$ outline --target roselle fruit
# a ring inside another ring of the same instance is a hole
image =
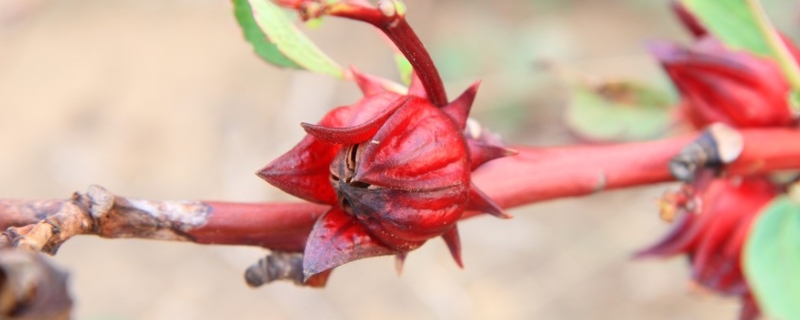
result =
[[[790,86],[775,62],[769,59],[755,56],[746,52],[729,50],[714,38],[705,37],[688,48],[666,42],[659,42],[651,44],[651,50],[673,81],[681,96],[683,113],[694,126],[702,127],[715,122],[722,122],[734,127],[766,127],[791,125],[793,121],[792,113],[788,101]]]
[[[508,217],[502,210],[472,184],[470,178],[471,171],[487,161],[509,155],[511,151],[484,139],[477,139],[465,134],[467,118],[478,87],[474,84],[455,100],[440,108],[430,103],[418,81],[413,81],[408,95],[385,91],[376,79],[353,70],[353,74],[365,97],[354,104],[333,109],[317,124],[301,124],[308,134],[297,146],[259,171],[258,175],[276,187],[306,200],[333,206],[314,225],[305,248],[303,266],[307,277],[357,259],[381,255],[396,254],[400,257],[434,237],[442,236],[457,263],[461,265],[459,238],[456,223],[465,210],[479,210],[501,217]]]
[[[754,221],[763,207],[783,190],[764,177],[735,178],[715,179],[689,187],[684,187],[691,192],[680,197],[668,197],[681,200],[675,206],[678,212],[672,230],[658,243],[637,253],[637,257],[669,257],[686,254],[691,267],[691,275],[694,281],[702,287],[721,294],[740,297],[743,302],[741,319],[756,319],[759,312],[742,271],[742,250]]]

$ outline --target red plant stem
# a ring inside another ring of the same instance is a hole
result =
[[[800,169],[800,130],[796,129],[777,129],[765,130],[742,130],[745,140],[743,152],[734,163],[730,164],[726,169],[729,173],[744,175],[788,169]]]
[[[502,207],[507,208],[553,199],[585,195],[605,190],[674,181],[669,171],[669,161],[698,136],[691,135],[655,141],[612,145],[555,147],[550,148],[512,147],[520,151],[518,155],[495,160],[485,165],[473,173],[473,182]],[[288,251],[300,251],[303,247],[307,236],[317,217],[326,210],[326,206],[307,203],[279,203],[247,204],[215,202],[209,203],[214,210],[207,225],[187,232],[199,243],[220,244],[247,244]],[[725,170],[730,174],[752,174],[784,169],[800,169],[800,130],[786,129],[750,129],[741,131],[746,145],[740,157]],[[467,212],[463,218],[475,217],[480,212]]]
[[[510,208],[529,203],[565,197],[585,195],[605,190],[674,180],[669,170],[668,162],[682,150],[684,146],[692,141],[694,136],[681,137],[649,142],[596,146],[577,146],[542,148],[535,148],[520,146],[510,147],[519,151],[518,155],[500,159],[488,163],[473,173],[473,182],[503,208]]]
[[[386,16],[376,8],[347,3],[337,3],[330,6],[326,12],[327,14],[369,23],[382,31],[397,47],[409,61],[416,72],[427,93],[429,101],[439,107],[446,105],[448,101],[442,80],[429,53],[405,18],[403,14],[396,14],[392,16]]]
[[[186,232],[198,243],[213,244],[251,245],[266,247],[275,250],[294,252],[302,250],[313,225],[317,218],[327,210],[329,206],[305,202],[285,203],[242,203],[220,202],[206,202],[211,208],[211,214],[205,225]]]
[[[693,135],[646,142],[599,146],[577,146],[546,148],[517,147],[520,155],[499,159],[486,164],[472,174],[475,184],[501,206],[507,208],[552,199],[590,194],[604,190],[671,181],[675,180],[668,168],[669,161],[682,150],[684,146],[695,139],[698,135]],[[744,140],[744,147],[738,159],[725,167],[725,173],[732,175],[748,175],[790,169],[800,169],[800,130],[784,128],[774,129],[748,129],[740,130]]]
[[[448,101],[444,87],[437,68],[435,66],[432,59],[422,43],[413,30],[403,17],[397,24],[392,27],[382,28],[385,34],[396,44],[398,48],[410,62],[425,88],[430,102],[439,107],[446,105]]]

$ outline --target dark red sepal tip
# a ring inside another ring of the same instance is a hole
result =
[[[317,220],[309,236],[304,253],[303,264],[303,273],[306,280],[319,273],[352,261],[369,257],[397,254],[397,250],[391,249],[370,235],[366,227],[352,216],[339,208],[333,207]]]

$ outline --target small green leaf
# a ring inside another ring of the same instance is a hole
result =
[[[279,51],[276,45],[269,41],[265,33],[260,28],[256,22],[248,0],[233,0],[234,14],[243,32],[245,39],[253,45],[254,50],[259,57],[270,63],[283,67],[302,69],[302,67],[289,59]]]
[[[344,77],[344,73],[341,67],[323,53],[302,33],[297,28],[287,17],[284,11],[269,0],[249,0],[256,21],[271,42],[275,44],[280,52],[297,64],[310,71],[332,75],[340,78]]]
[[[319,73],[332,75],[340,78],[344,78],[344,71],[318,48],[301,32],[297,28],[282,9],[269,0],[233,0],[237,19],[244,32],[246,39],[252,43],[257,54],[268,62],[278,66],[303,69]]]
[[[800,319],[800,277],[797,276],[800,271],[800,204],[785,195],[778,197],[765,207],[756,220],[746,241],[743,258],[743,265],[747,281],[754,293],[760,307],[766,315],[780,319]]]
[[[402,83],[406,85],[406,86],[410,85],[413,69],[413,68],[409,61],[405,57],[402,53],[395,53],[395,62],[399,72]]]
[[[700,20],[705,27],[730,48],[746,50],[761,56],[772,57],[773,52],[760,30],[756,19],[745,0],[680,0]]]
[[[610,83],[595,89],[579,85],[572,89],[571,100],[566,115],[567,125],[579,135],[588,139],[598,141],[635,141],[655,138],[666,132],[670,124],[670,101],[663,93],[637,84],[629,83]]]

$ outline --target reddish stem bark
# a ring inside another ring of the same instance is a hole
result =
[[[319,216],[328,210],[329,206],[305,202],[285,203],[242,203],[220,202],[206,202],[211,208],[211,214],[206,224],[187,232],[197,243],[208,244],[251,245],[266,247],[275,250],[294,252],[302,251],[313,224]]]
[[[785,169],[800,169],[800,129],[775,129],[765,130],[740,130],[744,135],[744,150],[737,160],[727,167],[727,171],[733,174],[739,174],[744,175],[762,172],[766,172]]]
[[[589,194],[603,190],[650,184],[676,180],[669,171],[669,161],[698,136],[691,135],[647,142],[597,146],[577,146],[545,148],[516,147],[520,152],[518,156],[504,158],[488,163],[473,173],[473,181],[502,207],[507,208],[545,200]],[[732,163],[725,167],[725,173],[732,175],[747,175],[787,169],[800,169],[800,130],[784,128],[774,129],[748,129],[740,130],[744,140],[744,148],[740,156]]]
[[[615,145],[554,147],[550,148],[534,148],[522,146],[510,147],[519,151],[518,155],[500,159],[488,163],[473,173],[473,182],[503,208],[510,208],[529,203],[558,198],[585,195],[605,190],[674,180],[669,170],[669,161],[682,150],[684,146],[692,141],[697,136],[686,136],[656,141]]]
[[[518,155],[495,160],[485,165],[473,173],[473,182],[504,209],[546,200],[585,195],[605,190],[650,184],[675,180],[669,171],[669,161],[698,135],[690,135],[655,141],[614,145],[553,147],[549,148],[513,147],[520,151]],[[305,243],[306,237],[317,217],[326,210],[326,206],[306,203],[282,204],[244,204],[213,202],[211,219],[205,226],[188,232],[200,243],[235,244],[252,244],[274,249],[293,251],[301,249]],[[752,174],[784,169],[800,169],[800,131],[791,129],[752,129],[742,130],[745,146],[739,158],[725,169],[730,174]],[[467,212],[463,218],[475,217],[480,212]]]

